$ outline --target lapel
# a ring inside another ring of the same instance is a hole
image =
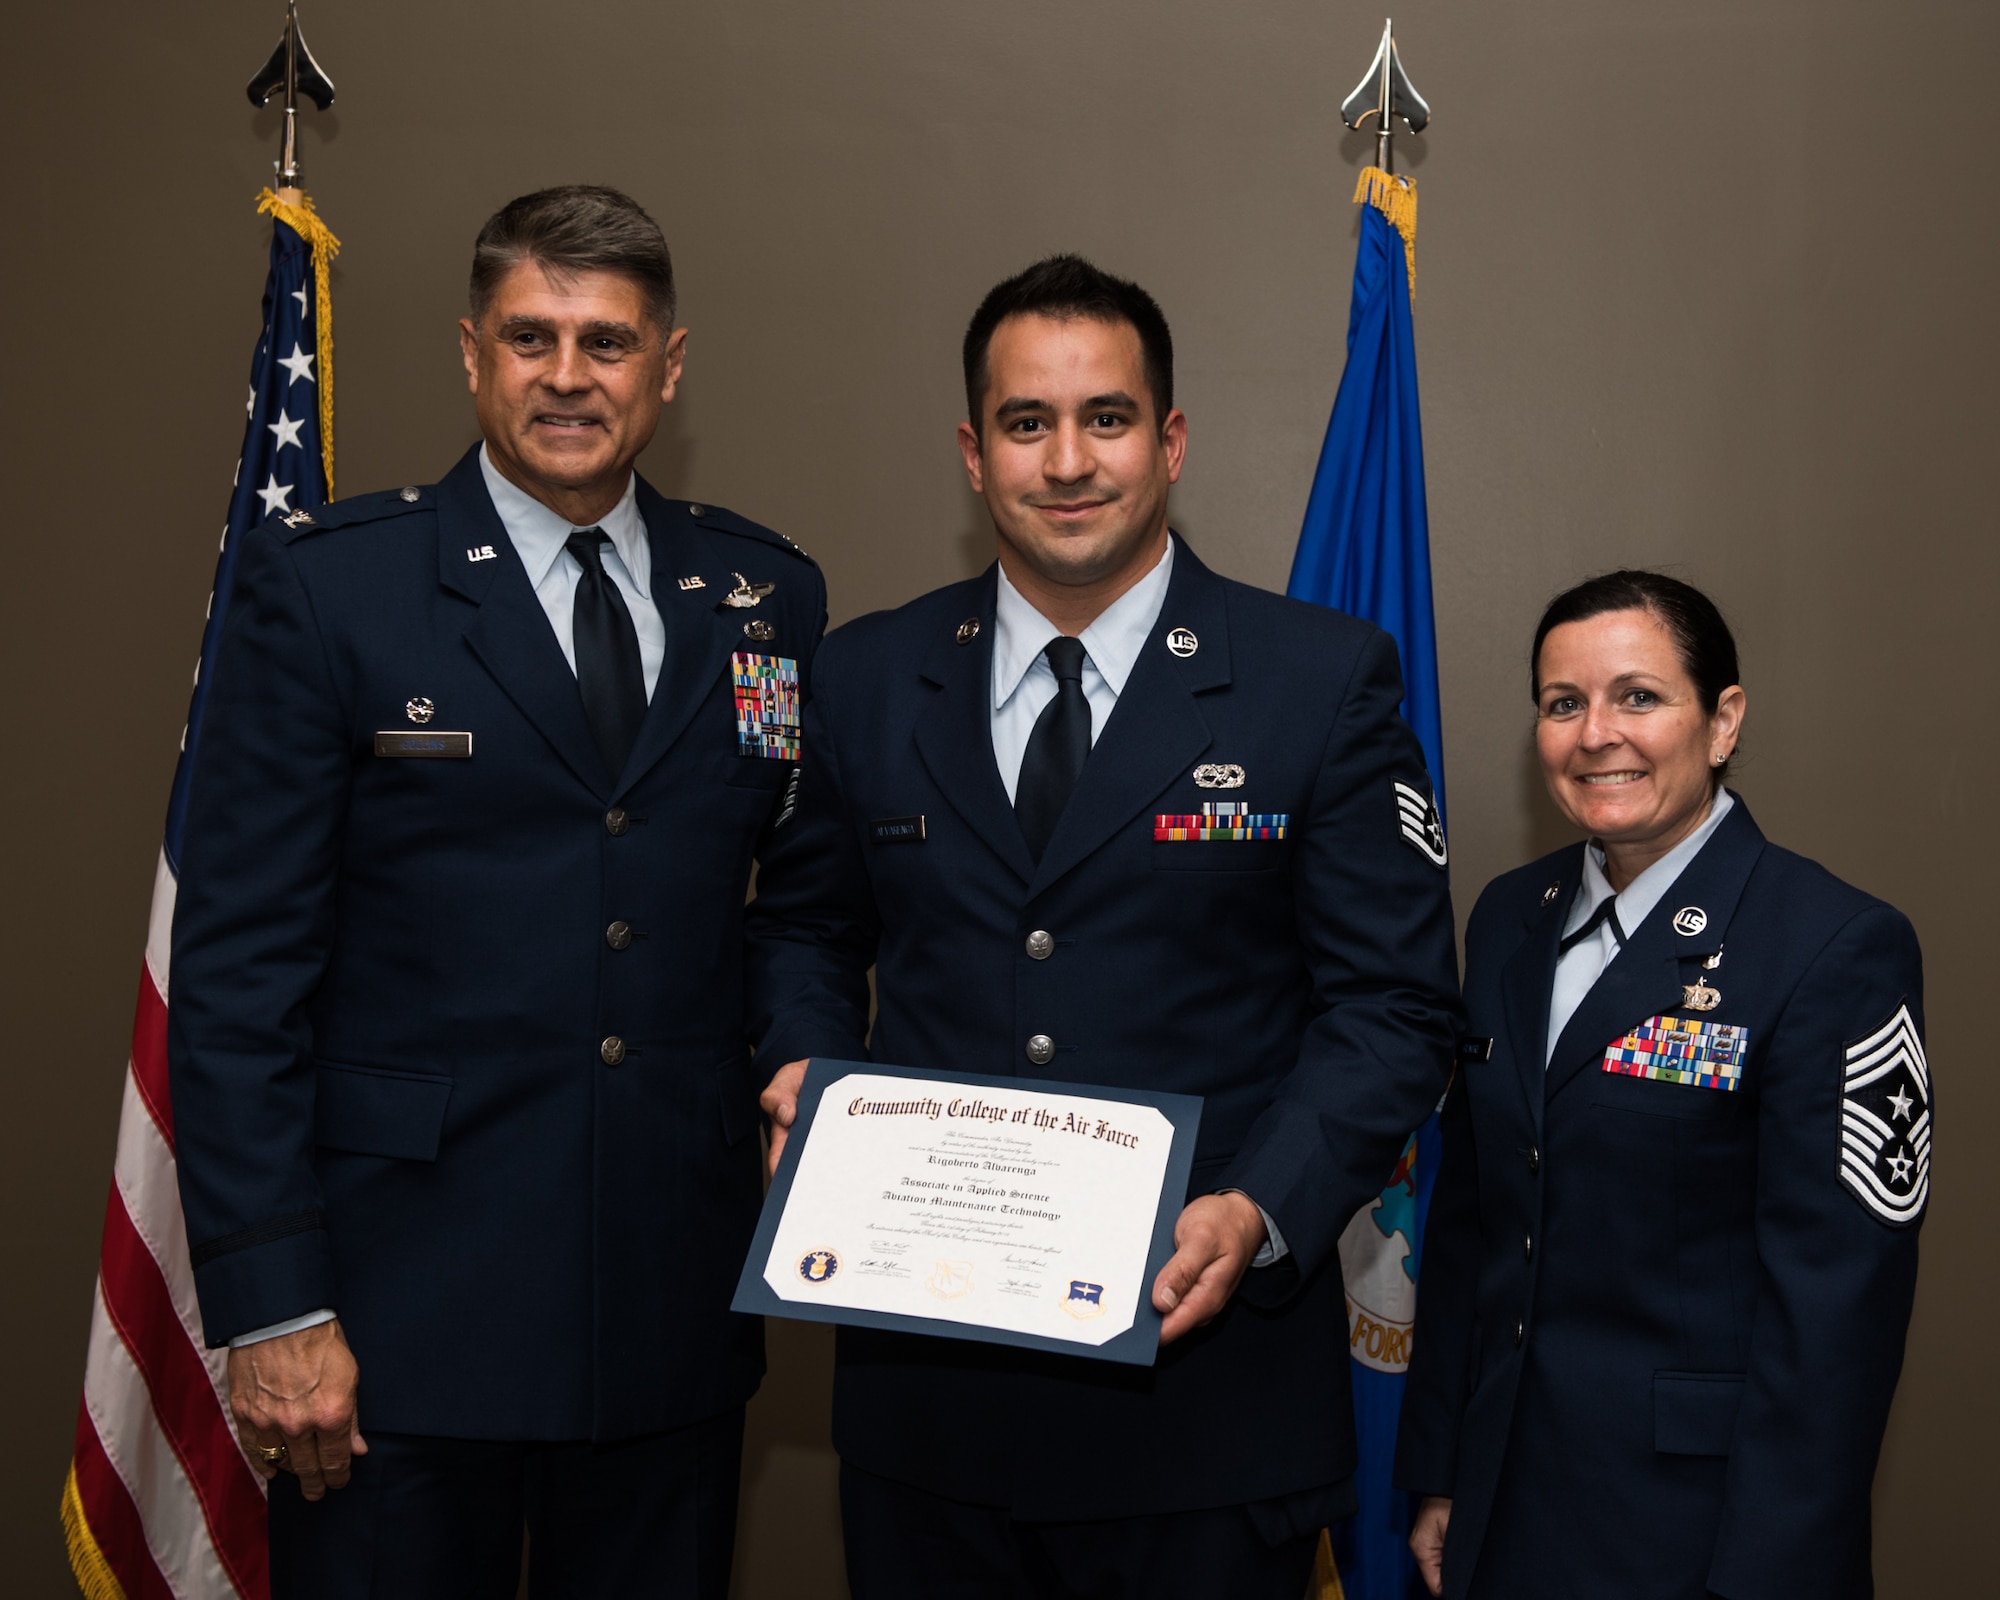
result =
[[[438,487],[438,551],[440,584],[479,607],[476,616],[464,632],[463,639],[491,676],[576,775],[600,798],[609,798],[607,775],[586,718],[575,678],[539,600],[485,488],[475,445]],[[489,546],[495,554],[487,560],[469,561],[466,552]]]
[[[955,633],[959,621],[946,617],[920,667],[921,676],[940,690],[917,717],[914,740],[927,772],[950,805],[1025,884],[1034,875],[1034,863],[1010,805],[993,752],[991,697],[992,650],[997,589],[997,567],[990,567],[980,579],[960,587],[968,602],[968,615],[980,620],[979,632],[969,644],[959,645]]]
[[[1546,1089],[1544,1064],[1553,981],[1562,927],[1581,878],[1584,844],[1566,851],[1552,900],[1543,892],[1528,915],[1526,932],[1502,971],[1503,1004],[1512,1058],[1539,1137]]]
[[[1546,1073],[1545,1093],[1550,1099],[1602,1057],[1605,1047],[1626,1030],[1649,1017],[1682,1008],[1686,982],[1683,964],[1690,958],[1705,957],[1720,949],[1740,894],[1764,847],[1764,838],[1739,797],[1729,815],[1607,967],[1561,1034]],[[1705,925],[1697,935],[1683,935],[1672,927],[1677,910],[1693,905],[1706,913]]]
[[[1177,533],[1173,573],[1161,611],[1029,884],[1031,899],[1094,853],[1189,768],[1212,741],[1212,732],[1195,699],[1198,692],[1227,686],[1232,680],[1224,582],[1200,563]],[[1181,659],[1165,648],[1166,635],[1179,627],[1193,632],[1199,644],[1195,655]]]
[[[669,504],[641,478],[637,486],[637,503],[647,530],[651,554],[651,593],[665,626],[665,654],[650,704],[624,771],[610,797],[615,800],[631,789],[668,751],[690,723],[737,649],[752,648],[742,636],[743,612],[719,609],[717,580],[733,570],[721,543],[682,509]],[[679,590],[677,576],[696,573],[709,577],[710,587],[692,591]]]

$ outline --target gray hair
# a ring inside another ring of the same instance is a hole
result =
[[[566,184],[518,197],[493,215],[482,228],[476,241],[470,280],[470,308],[475,325],[481,323],[500,280],[516,266],[531,259],[558,276],[605,270],[631,278],[641,289],[648,311],[664,331],[673,328],[676,300],[671,256],[659,225],[629,196],[607,186]]]

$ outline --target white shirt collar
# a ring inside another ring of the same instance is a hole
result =
[[[1616,899],[1615,916],[1627,939],[1634,933],[1721,824],[1735,803],[1726,788],[1718,791],[1705,819],[1694,831],[1636,877]],[[1586,848],[1582,880],[1563,933],[1574,932],[1613,892],[1606,874],[1605,853],[1594,839]]]
[[[1089,660],[1116,697],[1122,690],[1162,610],[1171,575],[1175,542],[1171,534],[1157,565],[1116,600],[1079,635]],[[1012,585],[1003,566],[999,567],[993,658],[993,706],[996,711],[1008,702],[1053,637],[1061,633]]]
[[[493,465],[483,444],[479,459],[484,483],[511,542],[523,561],[531,587],[538,590],[577,527],[504,477]],[[644,522],[636,506],[636,474],[632,474],[617,505],[597,524],[609,538],[640,596],[650,597],[650,546]]]

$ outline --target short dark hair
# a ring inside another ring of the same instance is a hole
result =
[[[1665,627],[1707,713],[1713,716],[1723,691],[1741,682],[1736,641],[1722,614],[1706,594],[1688,583],[1655,571],[1621,569],[1584,580],[1550,600],[1541,617],[1531,647],[1531,697],[1539,702],[1541,649],[1550,631],[1559,626],[1614,612],[1637,609],[1648,611]],[[1712,786],[1719,786],[1728,773],[1729,760],[1712,772]]]
[[[547,188],[515,199],[495,213],[482,228],[476,241],[470,280],[470,307],[475,326],[482,320],[500,280],[517,265],[531,259],[558,276],[605,270],[632,278],[641,289],[648,311],[664,330],[672,327],[677,302],[670,253],[659,225],[630,196],[610,187],[578,184]]]
[[[990,289],[974,314],[963,341],[963,362],[969,420],[977,431],[983,427],[983,403],[990,377],[987,358],[992,337],[1000,323],[1013,316],[1041,316],[1064,320],[1077,318],[1132,325],[1140,338],[1146,383],[1157,413],[1156,426],[1162,426],[1173,406],[1173,347],[1169,326],[1155,299],[1135,283],[1109,274],[1077,254],[1059,254],[1044,259]]]

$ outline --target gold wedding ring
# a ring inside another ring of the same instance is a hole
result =
[[[276,1445],[257,1447],[258,1454],[267,1465],[279,1465],[288,1457],[288,1446],[282,1442]]]

